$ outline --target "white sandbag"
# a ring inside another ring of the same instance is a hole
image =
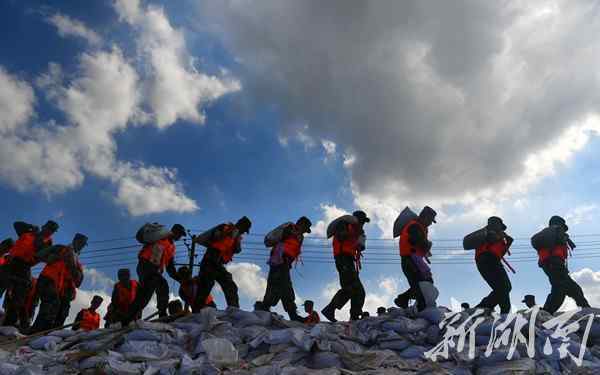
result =
[[[127,361],[134,361],[163,360],[168,358],[170,353],[168,346],[164,344],[151,341],[126,341],[119,349],[119,351]]]
[[[64,339],[72,336],[76,334],[76,331],[74,331],[71,329],[62,329],[60,330],[53,331],[48,335],[53,336],[60,337]]]
[[[343,222],[349,224],[358,224],[358,220],[355,216],[351,215],[344,215],[342,216],[337,218],[330,223],[327,228],[327,238],[330,238],[334,236],[338,226],[340,222]]]
[[[397,351],[402,351],[411,345],[411,342],[403,338],[397,338],[399,339],[380,341],[378,344],[379,349],[387,349]]]
[[[0,336],[15,337],[25,337],[18,330],[17,328],[10,326],[4,326],[0,327]]]
[[[403,358],[406,359],[424,359],[424,353],[428,350],[422,346],[414,345],[410,346],[398,354]]]
[[[432,282],[426,281],[419,282],[419,287],[424,298],[426,303],[426,307],[436,307],[437,305],[436,301],[439,295],[439,292]]]
[[[196,243],[201,245],[202,246],[207,247],[209,246],[212,239],[213,239],[213,235],[214,233],[220,225],[218,225],[196,236]]]
[[[467,235],[463,239],[463,248],[466,250],[473,250],[481,246],[486,242],[487,234],[487,228],[482,228]]]
[[[238,352],[231,342],[225,339],[219,338],[212,339],[202,340],[202,345],[207,354],[208,360],[212,363],[218,366],[232,365],[238,362],[239,360]]]
[[[520,374],[524,375],[528,374],[532,374],[532,375],[536,373],[536,364],[535,360],[528,358],[524,358],[522,359],[513,361],[509,361],[498,363],[492,366],[488,366],[480,367],[475,374],[480,375],[493,375],[516,374]]]
[[[556,228],[551,227],[547,227],[542,230],[531,237],[531,244],[534,249],[539,250],[543,248],[548,248],[552,247],[556,244],[557,240],[557,233]]]
[[[40,350],[51,351],[55,349],[58,343],[62,342],[63,338],[56,336],[42,336],[29,342],[30,347],[35,350]]]
[[[418,215],[407,206],[401,212],[396,219],[393,226],[393,237],[395,238],[399,236],[407,223],[410,221],[418,218]]]
[[[145,244],[151,244],[156,242],[169,236],[170,234],[170,230],[162,224],[156,223],[146,223],[140,228],[136,234],[136,238],[140,243]]]
[[[306,362],[306,366],[309,368],[314,369],[342,368],[342,364],[339,355],[329,352],[317,352],[309,357]]]
[[[187,375],[202,374],[202,370],[204,366],[205,358],[201,356],[194,360],[188,355],[184,355],[181,360],[179,371],[179,375]]]
[[[441,310],[436,307],[428,307],[423,310],[417,313],[417,316],[426,320],[430,323],[436,325],[437,325],[443,320],[444,314]]]

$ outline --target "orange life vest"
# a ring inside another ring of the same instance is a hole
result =
[[[301,248],[303,240],[303,237],[297,233],[295,226],[294,225],[294,229],[291,234],[286,237],[282,242],[284,256],[285,255],[293,260],[295,260],[299,256],[301,252]]]
[[[561,260],[565,261],[569,254],[569,250],[567,245],[555,245],[552,249],[544,248],[539,249],[538,251],[539,263],[540,265],[546,262],[549,257],[553,256],[558,256]]]
[[[505,240],[506,239],[502,239],[493,243],[485,243],[477,248],[475,254],[475,259],[477,260],[481,254],[486,252],[490,252],[496,256],[500,260],[505,254],[507,250],[507,244]]]
[[[317,312],[316,311],[312,311],[307,317],[305,321],[306,324],[316,324],[320,322],[320,318]]]
[[[195,278],[190,281],[184,282],[181,283],[181,287],[183,294],[184,300],[189,306],[194,305],[198,289],[198,280],[199,279]],[[205,301],[205,305],[208,305],[214,302],[213,296],[209,293]]]
[[[139,285],[138,281],[134,280],[130,280],[130,286],[131,287],[127,288],[119,282],[115,286],[117,293],[117,301],[112,301],[120,312],[128,312],[129,308],[136,298],[137,292]]]
[[[160,272],[162,273],[167,265],[169,264],[175,255],[176,250],[174,242],[170,238],[166,238],[158,241],[152,244],[145,245],[140,252],[138,256],[140,259],[144,259],[157,266]]]
[[[36,253],[35,242],[37,234],[32,232],[28,232],[22,234],[15,242],[9,253],[11,257],[16,258],[21,260],[27,264],[33,266],[38,263],[38,262],[35,256]],[[49,246],[52,244],[52,240],[51,236],[46,236],[43,240],[45,246]]]
[[[37,278],[33,277],[32,276],[31,282],[31,286],[27,294],[25,301],[25,309],[28,314],[29,318],[33,316],[33,307],[37,291]]]
[[[90,311],[90,309],[82,309],[82,318],[79,324],[80,329],[88,331],[99,329],[100,325],[100,313]]]
[[[209,248],[213,248],[218,250],[224,263],[229,263],[233,259],[234,251],[239,245],[243,236],[234,234],[237,228],[232,224],[225,224],[222,230],[222,235],[220,239],[214,241],[210,244]]]
[[[333,243],[333,256],[346,255],[351,256],[356,258],[358,254],[359,250],[359,243],[360,230],[356,224],[347,223],[347,230],[348,236],[345,240],[341,240],[336,236],[334,236]]]
[[[8,264],[9,262],[9,260],[8,256],[1,256],[0,259],[0,266],[3,266]]]
[[[409,236],[408,229],[413,225],[417,225],[424,234],[426,239],[428,232],[427,228],[416,219],[413,219],[406,224],[403,228],[400,235],[399,248],[400,256],[410,256],[414,254],[421,256],[427,256],[427,250],[421,247],[410,244],[409,240]]]
[[[60,259],[51,263],[45,265],[40,275],[52,280],[59,296],[63,297],[67,289],[75,291],[77,287],[76,283],[67,266],[65,260],[61,257]],[[65,247],[61,249],[61,255],[64,256],[69,249]],[[76,259],[76,265],[82,272],[82,264]]]

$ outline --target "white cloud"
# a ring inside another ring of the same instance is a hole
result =
[[[315,223],[311,228],[312,233],[308,236],[321,237],[326,237],[327,225],[328,227],[329,223],[338,217],[349,214],[348,212],[333,205],[323,203],[319,206],[323,212],[323,219]]]
[[[321,144],[325,152],[325,158],[324,160],[326,163],[331,160],[335,158],[337,145],[332,141],[328,140],[321,140]]]
[[[565,218],[569,225],[575,225],[592,221],[597,215],[598,207],[596,204],[584,204],[586,205],[581,205],[574,208],[565,215]]]
[[[89,285],[91,289],[97,290],[101,290],[107,293],[111,293],[114,285],[116,281],[106,275],[102,272],[94,268],[84,268],[84,281]]]
[[[35,97],[32,87],[26,82],[11,75],[0,65],[0,114],[0,135],[11,133],[24,124],[34,115],[34,109]],[[1,159],[5,161],[10,159]]]
[[[121,163],[119,170],[120,175],[115,181],[118,185],[116,201],[127,208],[130,214],[136,216],[157,213],[166,211],[185,212],[191,212],[198,209],[196,202],[186,196],[181,187],[176,181],[176,170],[172,169],[155,167],[142,167],[144,166],[133,167],[128,164]]]
[[[63,37],[72,36],[82,38],[92,45],[101,45],[102,39],[95,31],[91,30],[83,23],[66,15],[57,13],[47,18],[48,22],[56,27],[60,36]]]
[[[180,119],[201,123],[205,121],[205,115],[200,111],[200,107],[210,103],[226,94],[238,91],[242,88],[239,81],[227,76],[220,77],[207,75],[200,72],[194,67],[194,60],[188,52],[183,32],[172,27],[162,7],[150,6],[142,9],[138,1],[117,0],[115,4],[115,8],[121,18],[136,28],[139,34],[137,42],[139,50],[150,69],[148,100],[158,127],[166,127]]]
[[[241,1],[207,1],[200,2],[200,16],[251,74],[245,82],[248,93],[258,106],[267,104],[277,106],[286,118],[282,123],[310,124],[306,136],[317,140],[325,137],[336,143],[344,156],[344,164],[351,174],[351,186],[358,201],[371,201],[375,210],[400,209],[405,201],[426,202],[440,208],[445,205],[465,205],[471,220],[479,213],[492,211],[491,200],[501,206],[517,199],[545,178],[569,163],[599,130],[598,81],[595,67],[599,65],[598,24],[588,22],[595,10],[585,1],[554,1],[552,11],[540,12],[547,2],[481,2],[447,5],[425,3],[414,6],[405,2],[377,2],[367,5],[332,1],[326,12],[328,17],[315,17],[323,12],[318,3],[263,1],[258,4]]]
[[[238,287],[239,296],[248,298],[252,301],[262,300],[266,289],[267,280],[264,276],[260,267],[257,264],[241,262],[242,263],[232,263],[227,266],[227,270],[232,273],[234,280]]]
[[[581,286],[588,301],[593,306],[600,306],[600,271],[594,271],[589,268],[584,268],[571,273],[571,277]],[[575,302],[568,297],[560,310],[571,310],[577,307]],[[537,302],[543,304],[545,299],[545,298]]]

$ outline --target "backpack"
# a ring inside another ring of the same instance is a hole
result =
[[[164,225],[157,223],[146,223],[137,231],[136,236],[136,240],[140,243],[146,245],[154,243],[169,236],[170,232]]]
[[[393,227],[393,237],[395,238],[399,236],[406,225],[410,221],[418,218],[418,215],[407,206],[402,211],[398,216],[395,221]]]
[[[464,237],[463,242],[463,246],[464,250],[474,250],[482,245],[486,242],[487,232],[487,228],[483,228],[471,233]]]
[[[204,247],[209,247],[214,238],[214,233],[224,224],[220,224],[216,226],[215,226],[208,230],[196,236],[196,243]]]
[[[339,217],[331,222],[328,226],[327,229],[327,238],[329,238],[333,237],[336,233],[340,224],[341,223],[354,224],[358,224],[358,220],[355,216],[351,215],[344,215],[340,217]]]

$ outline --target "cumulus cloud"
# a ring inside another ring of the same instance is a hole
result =
[[[588,301],[592,306],[596,306],[600,305],[600,271],[594,271],[589,268],[584,268],[571,273],[571,277],[581,286]],[[575,302],[568,297],[560,310],[571,310],[576,308]],[[545,298],[537,302],[543,305]]]
[[[571,225],[575,225],[591,221],[597,215],[598,207],[596,204],[587,204],[585,205],[577,206],[567,213],[565,216],[566,221]]]
[[[0,134],[4,135],[14,131],[29,120],[34,113],[35,96],[32,87],[26,82],[12,75],[0,65],[0,112],[2,115],[0,118]]]
[[[201,123],[205,122],[205,115],[200,111],[201,107],[228,93],[239,91],[241,87],[239,81],[227,76],[222,77],[212,76],[199,72],[194,66],[194,60],[187,49],[183,32],[172,27],[162,7],[153,6],[141,7],[139,0],[117,0],[114,6],[121,19],[133,26],[139,33],[137,44],[144,61],[149,66],[150,71],[148,100],[158,127],[165,127],[180,119]]]
[[[289,127],[307,123],[310,137],[330,139],[342,150],[356,196],[362,200],[401,209],[401,202],[424,202],[473,204],[483,197],[521,193],[555,170],[585,145],[591,134],[598,134],[597,122],[599,82],[596,75],[600,52],[596,41],[599,25],[588,20],[595,15],[595,8],[585,1],[529,2],[488,2],[466,1],[444,4],[429,2],[362,2],[332,1],[325,7],[318,1],[264,1],[257,3],[230,0],[201,2],[201,14],[247,71],[244,85],[249,97],[259,103],[274,103],[287,117]],[[581,124],[590,121],[597,125],[590,126]]]
[[[86,25],[79,21],[61,13],[57,13],[46,18],[48,22],[57,28],[58,34],[62,37],[69,37],[69,36],[81,38],[83,39],[92,45],[98,45],[102,42],[102,38],[94,31],[89,29]]]
[[[115,281],[102,272],[94,268],[84,268],[84,280],[92,289],[101,290],[107,293],[111,293],[114,285]]]
[[[240,83],[225,73],[219,77],[203,74],[194,67],[193,58],[187,49],[183,32],[172,27],[162,8],[154,6],[141,7],[139,1],[120,0],[113,3],[121,20],[128,23],[134,30],[138,53],[132,58],[126,57],[118,46],[80,53],[76,71],[65,74],[60,64],[50,62],[48,70],[36,79],[37,86],[64,115],[66,124],[58,124],[53,119],[41,124],[33,124],[35,95],[30,84],[15,77],[0,66],[0,109],[3,115],[0,121],[0,157],[11,162],[0,165],[0,179],[20,191],[39,189],[49,195],[65,192],[82,186],[86,173],[109,181],[115,189],[114,201],[135,216],[169,211],[190,212],[198,209],[197,203],[185,194],[182,184],[178,182],[176,169],[118,160],[115,135],[131,126],[154,125],[162,129],[169,127],[179,120],[204,122],[203,107],[226,94],[240,89]],[[84,24],[65,15],[58,13],[48,17],[47,21],[57,27],[59,35],[85,38],[91,45],[99,46],[103,39]],[[138,66],[150,68],[137,70]]]
[[[234,280],[238,287],[240,296],[250,299],[252,301],[262,300],[266,289],[267,280],[262,273],[261,269],[257,264],[241,262],[239,263],[232,263],[227,266],[227,270],[232,273]]]

